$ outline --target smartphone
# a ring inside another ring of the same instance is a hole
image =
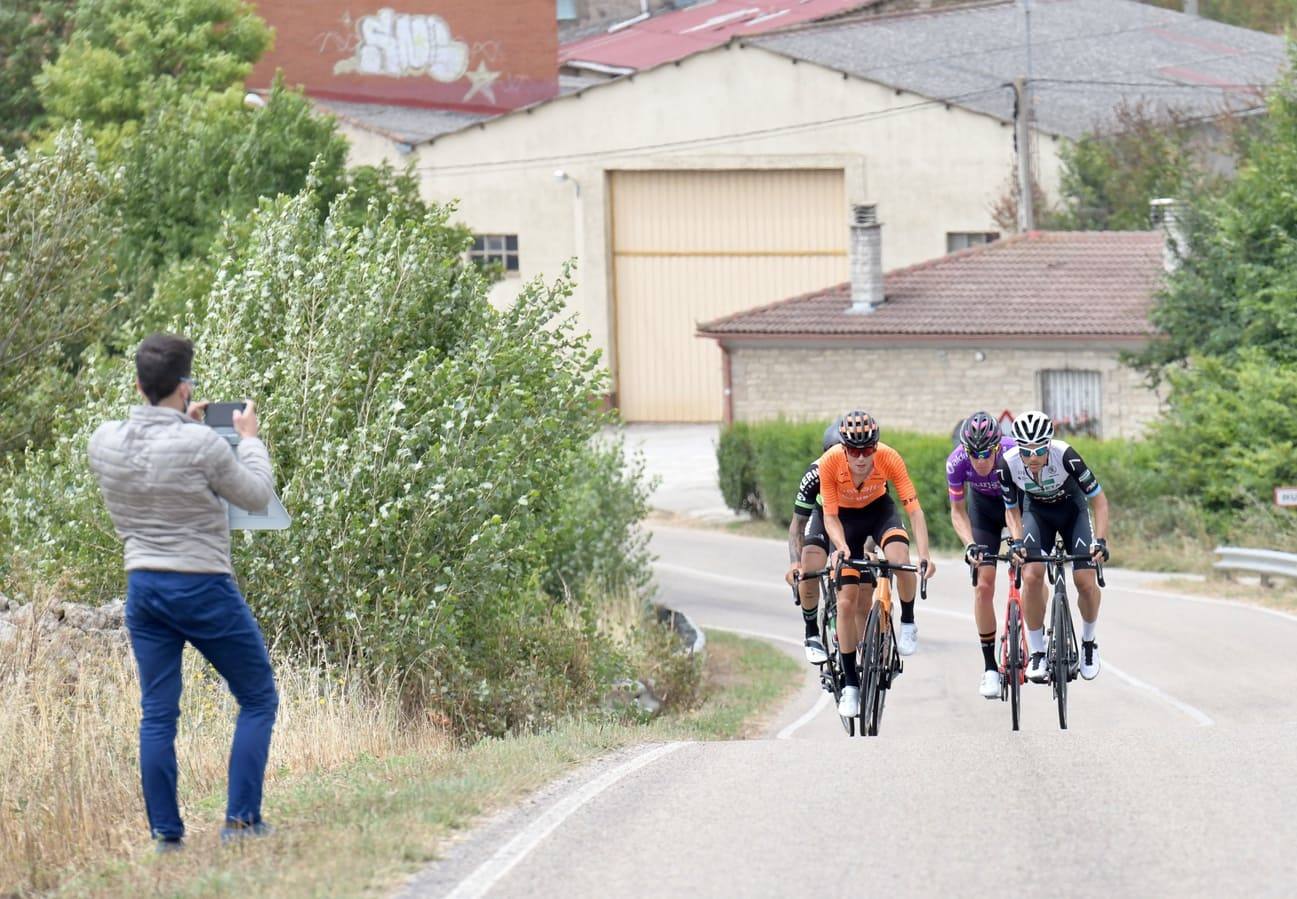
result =
[[[242,412],[246,407],[246,402],[211,402],[206,406],[204,421],[208,426],[216,428],[233,428],[233,414],[236,410]]]

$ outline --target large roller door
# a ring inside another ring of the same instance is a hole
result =
[[[842,170],[725,171],[615,172],[611,176],[618,404],[629,421],[702,422],[720,420],[723,407],[720,351],[713,341],[695,337],[697,323],[846,281],[847,212]]]

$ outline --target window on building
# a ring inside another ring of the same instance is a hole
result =
[[[469,259],[481,266],[497,265],[507,273],[517,273],[519,269],[518,235],[475,235],[469,254]]]
[[[997,232],[947,232],[947,252],[951,253],[971,247],[990,243],[998,240],[1001,235]]]
[[[1053,419],[1057,433],[1061,436],[1074,435],[1101,437],[1101,413],[1102,375],[1099,371],[1070,370],[1043,370],[1039,374],[1043,411]]]
[[[572,21],[578,18],[576,7],[576,0],[557,0],[557,20],[561,22],[566,21]]]

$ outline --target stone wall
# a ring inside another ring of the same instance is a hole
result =
[[[1145,384],[1140,374],[1120,364],[1118,349],[1066,347],[1056,349],[984,344],[963,343],[914,347],[742,345],[730,348],[732,410],[735,421],[761,421],[783,416],[794,419],[825,419],[857,407],[873,413],[884,428],[946,434],[968,413],[983,409],[997,416],[1005,409],[1018,413],[1041,406],[1040,371],[1064,369],[1099,371],[1102,378],[1101,437],[1137,437],[1161,411],[1160,397]]]

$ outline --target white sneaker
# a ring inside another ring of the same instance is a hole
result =
[[[901,656],[908,656],[914,653],[917,648],[917,636],[918,634],[917,625],[913,623],[902,623],[900,629],[898,640],[898,649]]]
[[[1001,693],[1001,678],[999,670],[986,670],[982,679],[979,692],[985,698],[989,700],[1000,698]]]
[[[1046,659],[1046,653],[1042,652],[1032,653],[1030,662],[1026,676],[1028,680],[1034,683],[1041,684],[1047,683],[1049,678],[1048,665]]]
[[[1093,680],[1098,676],[1101,667],[1099,654],[1096,641],[1082,642],[1082,647],[1080,671],[1082,677],[1087,680]]]
[[[859,687],[849,686],[845,686],[842,691],[838,706],[838,714],[842,717],[857,717],[860,713],[860,692]]]
[[[805,639],[804,644],[805,654],[808,662],[813,665],[820,665],[826,663],[828,659],[827,653],[819,636],[810,636]]]

